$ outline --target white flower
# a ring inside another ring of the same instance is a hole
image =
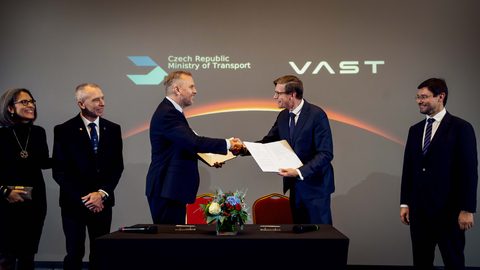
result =
[[[212,202],[209,208],[209,213],[215,215],[220,213],[221,209],[218,203],[214,202]]]

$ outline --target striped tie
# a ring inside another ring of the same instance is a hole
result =
[[[429,118],[428,121],[427,127],[425,133],[424,143],[423,154],[425,156],[427,152],[431,141],[432,129],[432,123],[436,120],[433,118]]]

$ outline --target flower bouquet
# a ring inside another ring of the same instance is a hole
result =
[[[200,207],[204,212],[205,219],[208,224],[216,224],[217,235],[236,235],[237,231],[237,226],[240,225],[240,228],[243,229],[243,225],[249,218],[244,200],[246,192],[240,191],[233,193],[223,193],[219,188],[216,193],[216,194],[208,204],[201,204]]]

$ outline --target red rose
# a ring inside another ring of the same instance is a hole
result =
[[[240,204],[237,204],[235,210],[240,211],[242,208]]]

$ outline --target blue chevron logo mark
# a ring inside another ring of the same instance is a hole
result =
[[[139,75],[138,74],[130,75],[126,75],[137,85],[157,85],[161,83],[166,75],[169,75],[148,56],[130,56],[128,57],[136,66],[156,66],[153,70],[147,74],[143,74]]]

